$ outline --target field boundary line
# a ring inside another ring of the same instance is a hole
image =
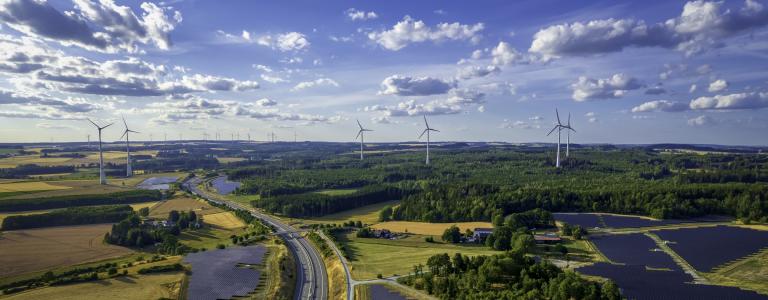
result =
[[[701,284],[709,284],[708,279],[702,275],[694,268],[683,258],[672,249],[657,235],[653,233],[649,232],[643,233],[650,238],[666,253],[671,256],[674,261],[687,273],[693,277],[694,283]]]

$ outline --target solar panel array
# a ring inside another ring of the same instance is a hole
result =
[[[170,183],[173,183],[177,181],[177,177],[151,177],[141,182],[141,183],[136,186],[141,189],[152,190],[168,190],[170,187]]]
[[[399,293],[395,291],[391,290],[383,285],[375,284],[370,285],[370,294],[372,300],[408,300]]]
[[[211,181],[211,183],[218,193],[223,195],[228,194],[240,187],[241,183],[239,182],[235,182],[227,180],[226,177],[219,177]]]
[[[259,283],[260,271],[239,266],[239,264],[255,265],[261,263],[266,251],[265,247],[257,245],[255,246],[239,247],[235,246],[230,248],[188,254],[183,261],[192,265],[192,270],[189,283],[188,300],[230,299],[234,296],[244,296],[255,289]]]
[[[680,269],[671,257],[666,253],[662,251],[653,251],[659,248],[652,239],[640,233],[631,234],[613,235],[591,237],[590,240],[596,245],[598,249],[612,261],[618,263],[622,263],[632,265],[641,265],[653,268],[666,268],[672,270],[678,270]]]
[[[687,228],[654,231],[659,237],[666,241],[670,241],[669,246],[679,255],[695,268],[701,271],[708,272],[716,267],[747,256],[768,247],[768,231],[762,231],[744,228],[727,226]]]
[[[622,291],[623,295],[629,299],[703,299],[740,299],[747,300],[768,299],[767,296],[733,287],[693,284],[691,276],[681,271],[658,271],[646,270],[644,266],[636,265],[615,265],[604,263],[597,263],[591,266],[578,268],[577,271],[583,274],[608,278],[613,280]]]

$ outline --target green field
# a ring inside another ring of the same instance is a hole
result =
[[[328,190],[324,190],[316,191],[315,193],[327,195],[332,196],[345,195],[352,194],[358,191],[356,190],[358,189],[326,189]]]
[[[389,201],[365,206],[328,215],[322,217],[307,219],[291,219],[291,221],[308,224],[327,224],[331,223],[335,224],[339,224],[350,221],[360,221],[366,224],[374,224],[379,223],[379,211],[386,206],[394,206],[398,204],[400,200],[392,200],[394,201]]]
[[[352,274],[355,279],[359,280],[376,278],[377,274],[381,274],[385,277],[406,274],[412,271],[414,264],[424,264],[431,255],[446,253],[452,255],[457,252],[471,256],[497,254],[501,253],[481,245],[475,246],[438,243],[428,243],[424,241],[424,236],[415,235],[399,240],[356,238],[353,233],[339,238],[341,243],[346,244],[350,254],[349,260],[352,265]]]
[[[244,229],[224,229],[216,227],[212,227],[208,226],[197,230],[184,231],[179,237],[180,242],[192,248],[204,248],[210,250],[216,248],[217,244],[223,244],[228,246],[232,244],[229,237],[233,234],[241,234]]]

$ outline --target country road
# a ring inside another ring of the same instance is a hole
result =
[[[297,283],[295,293],[295,299],[328,299],[328,284],[327,275],[324,263],[318,251],[302,236],[291,226],[281,222],[277,219],[268,215],[259,212],[254,209],[235,202],[229,201],[224,198],[217,195],[199,190],[197,187],[204,179],[194,177],[183,182],[181,186],[185,190],[209,201],[216,203],[222,204],[234,209],[241,209],[249,211],[254,217],[258,218],[264,222],[273,226],[276,230],[275,234],[283,238],[284,242],[296,259],[297,265]]]

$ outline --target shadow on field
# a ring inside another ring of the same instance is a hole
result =
[[[357,260],[359,249],[358,247],[351,244],[351,240],[349,239],[348,234],[338,234],[334,236],[340,244],[343,245],[344,249],[340,249],[344,253],[348,260],[352,261]],[[348,233],[353,235],[354,233]]]

